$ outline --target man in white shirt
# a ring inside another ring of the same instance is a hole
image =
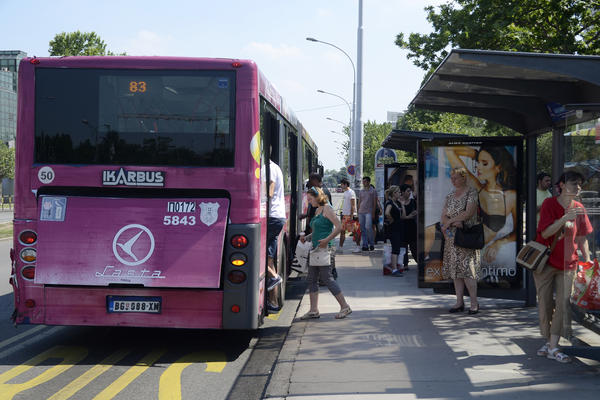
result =
[[[278,294],[279,286],[283,280],[278,274],[274,267],[274,260],[277,255],[277,243],[279,235],[286,221],[283,175],[281,170],[277,164],[270,160],[270,178],[269,191],[270,203],[267,227],[267,242],[268,272],[267,289],[269,292],[269,302],[268,307],[269,311],[275,312],[279,311],[280,307],[278,303]]]
[[[356,196],[354,191],[349,187],[351,183],[346,179],[341,179],[340,185],[344,194],[342,205],[342,230],[340,234],[339,245],[342,249],[345,239],[345,235],[346,231],[355,234],[354,239],[359,252],[360,250],[358,240],[357,242],[356,225]]]
[[[544,172],[542,172],[537,175],[536,206],[537,204],[536,217],[536,221],[539,222],[541,205],[546,198],[553,197],[549,190],[551,183],[551,179],[550,175]]]

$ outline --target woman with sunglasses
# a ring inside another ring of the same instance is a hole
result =
[[[305,237],[300,238],[301,241],[312,240],[313,249],[320,248],[328,251],[332,262],[327,266],[312,266],[309,257],[308,278],[310,306],[310,310],[300,318],[303,320],[319,318],[320,314],[318,309],[319,279],[325,283],[340,305],[340,311],[336,314],[335,318],[340,319],[344,318],[352,312],[332,274],[332,265],[334,264],[335,256],[330,247],[330,241],[336,237],[341,231],[341,224],[322,189],[314,186],[307,191],[307,198],[311,205],[316,208],[315,216],[311,220],[310,225],[312,229],[312,233]]]

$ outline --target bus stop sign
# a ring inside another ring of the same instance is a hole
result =
[[[349,165],[347,168],[347,172],[350,176],[354,176],[355,174],[355,166],[353,165]]]

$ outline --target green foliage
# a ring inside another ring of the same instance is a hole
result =
[[[433,32],[428,34],[411,33],[407,35],[399,33],[396,38],[396,44],[403,49],[408,50],[407,58],[417,66],[426,71],[424,81],[429,77],[447,55],[450,48],[477,49],[511,51],[596,55],[600,54],[600,0],[450,0],[443,5],[426,7],[427,17],[433,28]],[[464,133],[477,136],[516,135],[514,131],[500,125],[474,117],[415,110],[411,110],[400,122],[402,129],[456,133]],[[546,146],[543,139],[541,146]]]
[[[346,167],[341,167],[338,171],[334,170],[326,170],[324,173],[323,181],[325,185],[329,188],[336,188],[341,180],[342,179],[347,177]]]
[[[514,136],[519,134],[509,128],[503,126],[494,122],[479,118],[461,114],[447,113],[443,113],[412,108],[400,118],[397,125],[398,129],[430,132],[466,134],[470,136]]]
[[[14,179],[15,165],[15,152],[14,148],[8,148],[4,143],[0,143],[0,179],[7,178]]]
[[[92,56],[115,55],[127,55],[124,53],[116,54],[106,50],[106,45],[102,39],[94,32],[82,32],[78,31],[67,33],[65,32],[55,35],[54,39],[49,42],[49,54],[52,56]]]
[[[598,13],[600,9],[600,0],[451,0],[437,9],[432,6],[426,7],[427,19],[433,26],[433,32],[428,34],[410,33],[407,39],[403,33],[397,35],[396,44],[409,52],[407,56],[414,64],[427,71],[433,71],[448,53],[448,48],[455,48],[576,54],[600,54],[600,26],[598,22]]]
[[[380,147],[382,142],[388,135],[394,127],[392,123],[385,123],[379,124],[374,121],[367,121],[363,126],[363,176],[370,176],[373,181],[374,177],[374,162],[375,154]]]

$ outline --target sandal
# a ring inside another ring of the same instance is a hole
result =
[[[569,363],[572,361],[571,357],[566,354],[562,352],[561,352],[559,348],[555,348],[553,349],[549,349],[546,357],[549,359],[555,360],[561,363]]]
[[[352,313],[352,311],[350,307],[346,307],[346,308],[341,309],[339,313],[336,314],[335,318],[338,319],[342,319],[346,317],[348,315]]]
[[[310,311],[302,315],[300,319],[302,320],[315,319],[320,318],[320,314],[317,310],[317,312],[312,312]]]
[[[544,345],[537,350],[537,356],[546,357],[548,354],[550,346],[550,343],[545,343]]]

